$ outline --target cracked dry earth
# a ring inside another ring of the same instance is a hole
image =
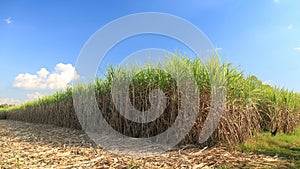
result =
[[[227,151],[223,148],[213,148],[205,149],[192,148],[183,150],[179,149],[151,157],[143,158],[132,158],[116,155],[105,151],[94,144],[83,131],[57,127],[52,125],[36,124],[6,120],[0,120],[0,168],[89,168],[193,168],[215,168],[219,167],[234,168],[250,167],[253,168],[289,168],[291,164],[277,158],[259,155],[254,155],[233,151]]]

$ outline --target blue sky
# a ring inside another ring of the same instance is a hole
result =
[[[215,47],[220,48],[219,52],[223,55],[223,59],[236,65],[247,74],[253,74],[263,81],[271,84],[285,87],[300,92],[300,1],[292,0],[258,0],[254,1],[242,0],[229,0],[225,1],[215,0],[208,1],[200,0],[175,1],[168,0],[112,1],[105,0],[99,1],[68,0],[62,1],[55,0],[51,1],[41,1],[35,0],[21,1],[0,0],[0,7],[0,93],[0,103],[19,103],[51,93],[65,85],[72,79],[64,78],[69,75],[76,79],[76,74],[72,74],[79,54],[83,46],[92,34],[108,23],[120,17],[141,12],[159,12],[172,14],[183,18],[197,26],[211,41]],[[118,48],[111,51],[108,62],[117,62],[134,51],[146,48],[163,48],[173,51],[178,50],[189,53],[181,44],[165,37],[153,36],[132,38]],[[32,80],[38,84],[30,84],[28,79]]]

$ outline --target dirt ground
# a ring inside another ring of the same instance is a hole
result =
[[[76,130],[48,125],[27,123],[7,120],[0,120],[0,168],[89,168],[176,168],[219,168],[223,167],[230,168],[275,168],[289,168],[291,164],[275,157],[271,157],[260,155],[246,154],[235,151],[228,151],[221,147],[204,149],[195,148],[183,149],[179,149],[152,157],[142,158],[132,158],[116,155],[105,151],[94,144],[83,131]]]

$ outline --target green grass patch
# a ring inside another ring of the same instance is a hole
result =
[[[281,157],[295,164],[295,168],[300,168],[300,127],[297,127],[294,133],[292,134],[285,134],[279,133],[275,136],[274,137],[268,132],[263,132],[258,134],[254,137],[253,138],[246,141],[241,145],[239,147],[240,150],[244,152],[253,152],[257,154],[263,154],[271,156],[276,156]]]

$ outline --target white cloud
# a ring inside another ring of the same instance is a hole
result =
[[[293,50],[300,51],[300,47],[295,47],[297,48],[293,48],[295,49]]]
[[[43,95],[38,92],[33,93],[27,94],[27,101],[32,100],[36,100],[44,96],[45,95]]]
[[[0,104],[13,104],[15,105],[22,104],[22,103],[34,100],[38,100],[38,99],[43,97],[44,95],[38,92],[33,92],[35,93],[31,93],[26,95],[28,97],[26,98],[21,100],[12,98],[0,98]]]
[[[8,18],[3,20],[6,24],[11,24],[13,21],[11,17]]]
[[[291,24],[290,25],[289,24],[287,28],[289,29],[287,30],[292,30],[293,29],[293,25]]]
[[[222,50],[222,48],[216,48],[216,51],[218,51]]]
[[[277,0],[272,0],[276,3],[279,3],[281,1]]]
[[[272,80],[267,80],[262,83],[265,85],[270,85],[271,81]]]
[[[69,83],[73,80],[78,80],[79,76],[76,72],[74,67],[70,64],[66,64],[60,63],[56,65],[54,69],[55,69],[53,73],[49,73],[49,72],[46,68],[42,68],[34,74],[24,73],[25,74],[20,74],[15,77],[15,81],[13,85],[14,87],[28,89],[34,89],[32,90],[41,89],[48,89],[52,90],[57,89],[62,89],[66,88]]]
[[[11,98],[0,98],[0,104],[16,104],[14,105],[19,104],[22,102],[20,100]]]
[[[41,70],[37,72],[37,75],[43,78],[47,78],[47,77],[49,73],[46,69],[47,68],[41,68]]]

